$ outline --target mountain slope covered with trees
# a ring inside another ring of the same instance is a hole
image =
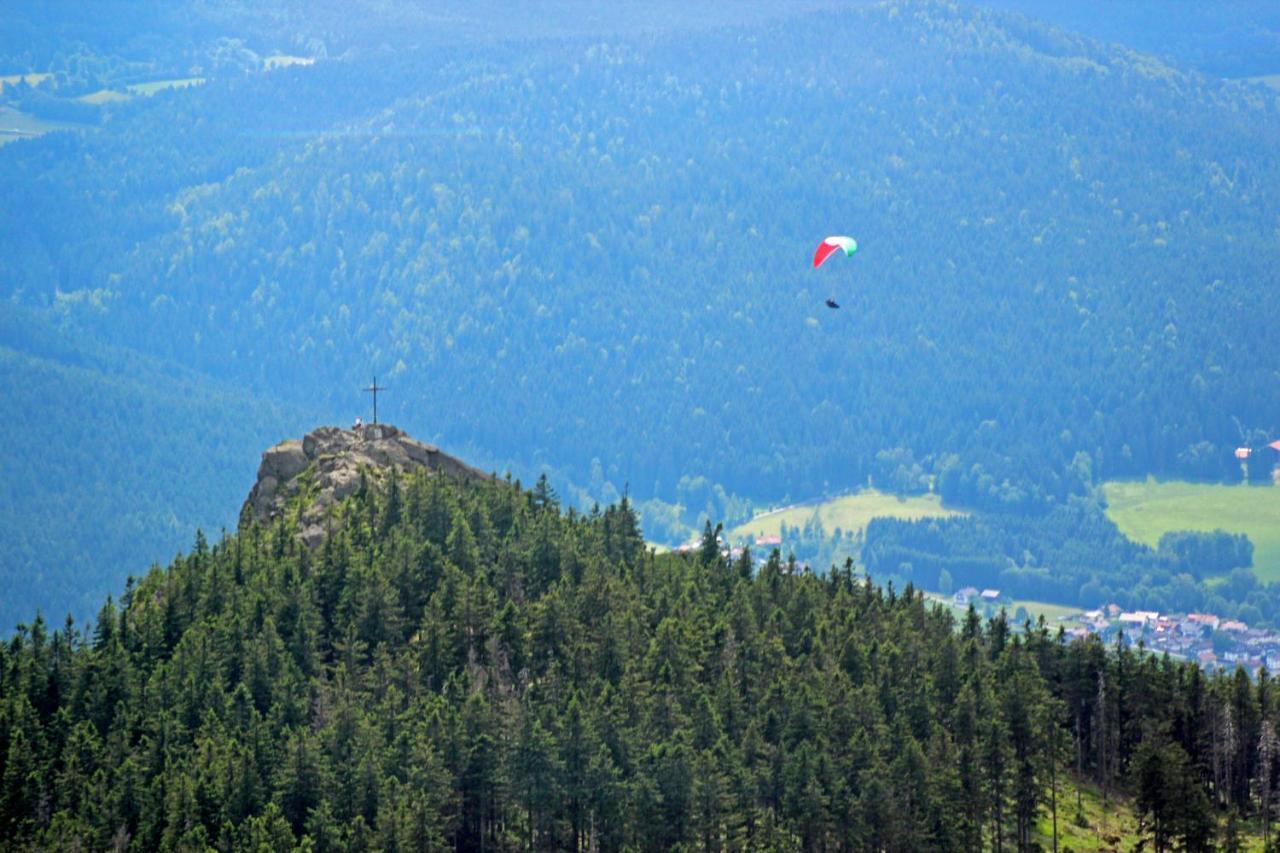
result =
[[[680,34],[367,51],[276,72],[212,76],[203,86],[104,107],[100,128],[84,135],[57,134],[0,148],[0,292],[62,331],[179,366],[294,411],[330,411],[345,422],[371,373],[393,386],[384,411],[407,429],[495,468],[552,466],[584,503],[621,494],[673,503],[672,536],[703,513],[728,519],[748,503],[848,489],[871,479],[902,491],[919,491],[935,476],[945,499],[998,512],[1041,513],[1105,478],[1150,474],[1220,479],[1238,476],[1231,449],[1280,437],[1274,382],[1279,356],[1264,292],[1280,254],[1268,201],[1280,186],[1280,107],[1263,89],[1217,81],[1013,16],[937,4],[893,3],[832,18],[802,17]],[[844,264],[807,269],[814,241],[833,230],[854,233],[863,248]],[[34,402],[33,418],[85,417],[87,407]],[[196,407],[187,413],[196,429],[214,426]],[[832,294],[846,307],[833,313],[821,305]],[[266,443],[244,439],[240,459]]]
[[[1198,669],[1082,642],[1065,645],[1040,626],[1018,635],[1001,617],[984,625],[972,611],[962,626],[910,590],[885,592],[839,569],[822,578],[773,557],[761,571],[722,557],[711,530],[696,554],[656,556],[646,549],[628,503],[585,514],[562,510],[544,479],[530,492],[503,481],[463,482],[418,473],[362,489],[339,505],[331,537],[314,552],[298,544],[294,513],[210,545],[201,535],[190,553],[130,584],[118,603],[106,602],[93,626],[51,629],[39,619],[0,646],[0,842],[9,847],[303,849],[791,849],[890,850],[1031,849],[1051,820],[1066,821],[1074,808],[1060,793],[1070,773],[1094,779],[1111,796],[1130,792],[1158,849],[1174,843],[1197,849],[1235,831],[1225,816],[1260,813],[1275,772],[1273,688],[1239,675],[1208,678]]]
[[[460,433],[502,455],[524,446],[576,472],[608,457],[647,494],[696,473],[741,494],[765,479],[784,491],[810,492],[875,473],[876,452],[901,448],[941,469],[950,453],[993,470],[992,501],[1016,504],[1067,494],[1072,456],[1087,453],[1097,474],[1228,474],[1240,423],[1271,435],[1278,427],[1267,387],[1276,361],[1266,313],[1255,309],[1275,249],[1273,221],[1254,215],[1280,176],[1274,141],[1280,121],[1275,101],[1058,34],[1037,48],[1011,23],[931,6],[869,11],[817,32],[807,22],[639,45],[593,45],[569,62],[537,52],[443,64],[423,55],[319,72],[359,80],[364,118],[352,123],[354,93],[307,109],[346,130],[287,145],[244,143],[263,158],[243,169],[225,146],[189,137],[196,122],[222,133],[289,132],[290,82],[262,83],[264,117],[217,130],[256,88],[171,98],[182,116],[149,109],[139,127],[158,158],[182,150],[138,197],[150,229],[86,251],[77,234],[42,218],[39,197],[23,213],[69,269],[57,287],[103,289],[102,309],[77,315],[90,330],[239,382],[280,384],[307,396],[359,382],[373,362],[407,386],[399,404],[445,434]],[[115,134],[97,170],[86,160],[98,140],[88,139],[37,174],[86,184],[89,174],[139,163],[137,142]],[[838,222],[864,245],[854,262],[814,274],[805,268],[810,242]],[[25,298],[47,299],[56,280],[20,281]],[[194,176],[202,158],[184,149],[193,141],[210,150],[209,168]],[[819,312],[828,292],[847,301],[845,313]],[[512,409],[548,414],[512,422]],[[105,214],[89,194],[83,214]],[[577,416],[556,417],[568,400]],[[116,176],[101,191],[118,195]]]
[[[0,420],[0,442],[6,450],[0,485],[0,514],[5,520],[0,546],[0,625],[7,631],[39,609],[59,620],[70,611],[81,621],[94,615],[106,594],[119,589],[122,576],[143,571],[152,560],[164,564],[190,543],[192,531],[202,526],[235,528],[236,508],[253,476],[255,458],[241,449],[247,444],[269,445],[283,432],[300,430],[302,415],[194,372],[123,351],[69,338],[28,312],[10,308],[0,313],[0,387],[4,388],[8,416]],[[222,459],[241,456],[224,471]]]

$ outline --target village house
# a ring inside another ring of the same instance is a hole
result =
[[[1215,630],[1219,627],[1220,621],[1216,615],[1212,614],[1191,613],[1187,615],[1187,620],[1193,623],[1199,624],[1210,631]]]
[[[1119,615],[1118,620],[1123,628],[1140,632],[1142,631],[1148,621],[1143,613],[1139,612],[1123,612]]]
[[[1181,635],[1191,638],[1199,638],[1207,635],[1209,631],[1203,623],[1195,621],[1188,617],[1177,623],[1177,630]]]

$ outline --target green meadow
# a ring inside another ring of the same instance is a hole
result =
[[[1059,769],[1057,808],[1057,849],[1063,853],[1083,853],[1090,851],[1150,849],[1152,839],[1150,829],[1141,825],[1132,796],[1112,794],[1105,798],[1093,781],[1077,779],[1073,773]],[[1242,853],[1261,853],[1264,849],[1261,824],[1255,820],[1241,822],[1238,829]],[[1034,836],[1043,851],[1053,849],[1053,828],[1050,810],[1046,807],[1037,817]],[[1218,816],[1218,834],[1224,830],[1225,818]]]
[[[1246,534],[1254,544],[1254,572],[1264,581],[1280,581],[1280,487],[1190,483],[1180,481],[1160,482],[1149,479],[1141,482],[1131,481],[1108,482],[1103,488],[1108,505],[1107,514],[1128,537],[1154,547],[1164,533],[1177,530],[1211,531],[1216,529]]]
[[[78,97],[76,100],[83,103],[87,103],[97,105],[120,102],[129,100],[131,96],[117,90],[109,89],[102,89],[95,92]]]
[[[28,73],[22,74],[0,75],[0,91],[7,85],[15,85],[24,80],[28,85],[35,86],[52,76],[50,73]]]
[[[166,89],[181,88],[203,84],[206,79],[202,77],[184,78],[154,81],[126,86],[127,91],[133,94],[149,96]]]
[[[55,130],[73,130],[82,129],[83,125],[66,122],[58,122],[41,119],[24,112],[7,107],[0,106],[0,145],[19,139],[34,137]]]
[[[1247,81],[1261,83],[1279,91],[1280,89],[1280,74],[1272,74],[1270,75],[1264,75],[1255,77],[1245,78]]]
[[[314,64],[315,60],[313,58],[284,54],[278,54],[269,56],[264,59],[264,70],[273,70],[294,65],[309,65]]]
[[[865,490],[855,494],[842,496],[825,502],[800,504],[760,514],[729,531],[727,535],[730,541],[761,536],[779,535],[782,525],[802,527],[817,515],[828,535],[838,527],[847,534],[864,529],[874,517],[891,517],[911,520],[929,517],[945,517],[962,514],[943,507],[937,494],[903,497],[874,490]]]
[[[1010,621],[1015,623],[1015,627],[1021,627],[1021,623],[1016,621],[1016,615],[1020,607],[1025,609],[1029,618],[1035,623],[1042,614],[1050,630],[1055,630],[1061,623],[1062,617],[1075,615],[1081,613],[1083,608],[1030,600],[1015,600],[1008,604],[996,606],[996,611],[1003,607]],[[956,620],[963,620],[969,607],[956,605],[952,595],[944,595],[926,591],[925,596],[929,601],[953,609]],[[980,615],[984,609],[981,605],[977,605]]]

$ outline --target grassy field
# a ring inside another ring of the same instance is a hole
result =
[[[282,68],[294,65],[309,65],[314,64],[315,60],[313,58],[282,54],[278,54],[264,58],[264,70],[271,70]]]
[[[1276,90],[1280,90],[1280,74],[1266,75],[1248,78],[1244,78],[1251,82],[1255,82],[1262,83]]]
[[[78,97],[75,100],[79,102],[97,105],[120,102],[130,100],[131,95],[112,89],[102,89],[95,92]]]
[[[730,530],[727,535],[732,543],[744,538],[778,535],[782,524],[801,527],[817,514],[829,535],[838,527],[846,534],[863,530],[872,518],[883,517],[910,519],[953,516],[961,513],[942,507],[940,499],[935,495],[916,496],[904,498],[874,490],[869,490],[819,503],[801,504],[757,515],[751,520]]]
[[[1055,629],[1061,623],[1059,618],[1080,613],[1083,608],[1028,600],[1016,600],[1004,606],[1011,621],[1015,619],[1019,607],[1025,608],[1031,620],[1036,621],[1042,614],[1051,629]],[[929,600],[951,608],[958,620],[963,619],[969,607],[955,605],[952,597],[926,591],[926,596]],[[983,608],[979,606],[978,609],[981,614]]]
[[[1154,547],[1163,533],[1175,530],[1224,530],[1234,533],[1246,533],[1254,545],[1254,572],[1264,581],[1280,580],[1280,488],[1179,482],[1159,482],[1149,479],[1143,482],[1113,482],[1103,485],[1108,505],[1107,514],[1127,536]]]
[[[185,78],[155,81],[130,85],[126,87],[127,91],[132,94],[149,96],[166,89],[177,88],[184,88],[203,84],[206,79],[202,77]]]
[[[1130,799],[1112,796],[1104,806],[1100,790],[1088,783],[1076,783],[1065,772],[1059,782],[1058,809],[1058,849],[1064,853],[1070,851],[1132,850],[1138,838],[1138,822]],[[1046,812],[1037,820],[1036,834],[1044,849],[1052,849],[1053,826],[1051,816]],[[1077,813],[1077,791],[1079,796],[1080,809]],[[1112,843],[1118,838],[1119,844]]]
[[[1147,834],[1145,847],[1139,848],[1138,820],[1132,798],[1113,795],[1104,803],[1100,790],[1089,781],[1077,783],[1068,772],[1060,776],[1057,810],[1058,846],[1060,853],[1081,853],[1085,851],[1130,851],[1150,848],[1151,836]],[[1263,853],[1262,827],[1255,821],[1239,823],[1240,840],[1245,853]],[[1043,850],[1052,850],[1053,827],[1047,804],[1036,824],[1034,838]],[[1223,819],[1219,819],[1219,832],[1223,827]],[[1080,808],[1077,813],[1077,792]]]
[[[35,86],[52,75],[48,73],[30,73],[26,74],[16,74],[0,76],[0,91],[7,85],[15,85],[21,81],[25,81],[28,85]]]
[[[14,109],[0,106],[0,145],[19,139],[30,138],[55,130],[69,129],[74,130],[83,129],[82,125],[63,122],[46,121]]]

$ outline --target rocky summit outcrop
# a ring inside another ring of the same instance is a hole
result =
[[[391,469],[403,471],[424,469],[457,477],[487,479],[488,475],[441,451],[438,447],[415,440],[394,426],[386,424],[371,424],[348,430],[337,427],[321,427],[300,439],[285,440],[263,452],[256,481],[241,511],[241,525],[267,521],[284,514],[298,499],[302,501],[298,537],[310,548],[321,543],[330,524],[330,508],[355,492],[359,487],[362,469],[376,480],[382,480]]]

